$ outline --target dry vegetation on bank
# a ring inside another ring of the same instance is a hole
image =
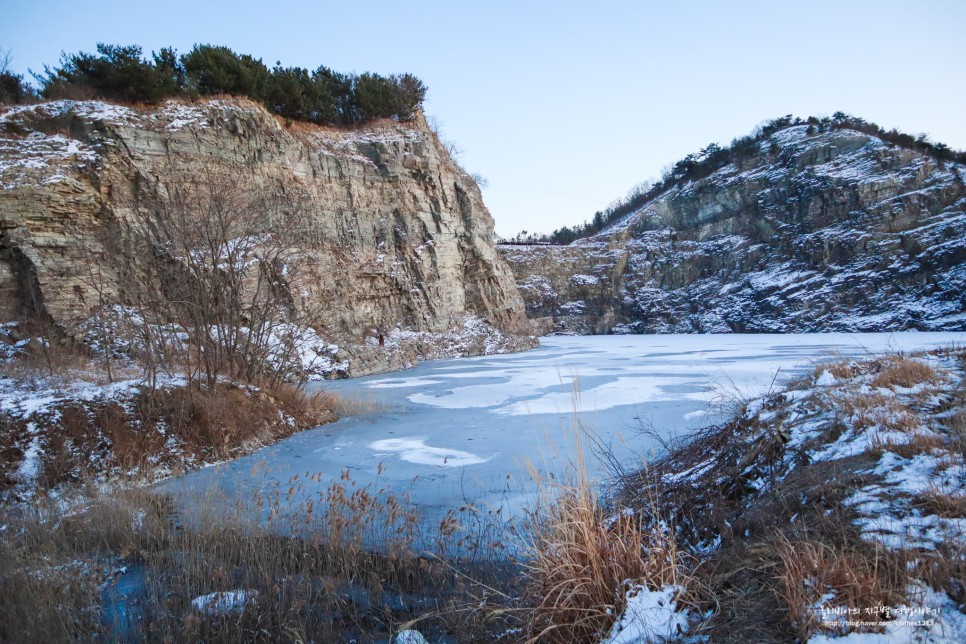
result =
[[[336,399],[323,391],[314,395],[282,381],[269,382],[261,386],[221,380],[211,387],[179,377],[163,378],[154,388],[145,383],[139,369],[131,363],[115,365],[114,379],[106,378],[100,363],[77,349],[58,349],[54,367],[30,352],[0,362],[0,494],[11,500],[28,498],[34,494],[93,483],[121,482],[146,483],[200,466],[241,456],[296,432],[335,420]]]
[[[355,483],[346,476],[289,510],[287,504],[301,483],[293,480],[291,489],[264,490],[245,503],[258,504],[267,520],[255,523],[251,512],[222,499],[211,499],[207,505],[182,518],[165,497],[147,491],[127,489],[96,492],[74,502],[70,510],[45,502],[0,510],[5,537],[0,546],[0,641],[203,641],[210,642],[275,641],[305,642],[368,641],[389,638],[415,620],[426,633],[484,633],[481,611],[472,609],[491,591],[446,561],[416,553],[417,519],[404,500]],[[466,543],[454,552],[471,561]],[[462,570],[483,570],[464,562]],[[383,544],[377,552],[370,548],[374,541]]]
[[[623,482],[621,502],[637,509],[646,525],[673,524],[678,548],[692,556],[690,606],[705,617],[693,621],[689,633],[716,641],[818,641],[858,631],[924,641],[953,641],[966,634],[966,502],[966,452],[963,448],[966,393],[963,380],[966,352],[950,350],[922,356],[890,356],[862,361],[848,360],[821,366],[783,391],[744,404],[732,420],[681,442],[671,453]],[[933,626],[901,626],[902,620],[918,619],[934,621]]]
[[[966,636],[966,387],[966,352],[952,350],[921,356],[894,356],[824,365],[784,389],[743,404],[729,421],[681,441],[666,456],[621,481],[620,493],[605,502],[594,490],[579,462],[572,477],[544,482],[542,499],[521,530],[467,507],[445,519],[434,541],[420,532],[417,510],[389,490],[358,487],[346,476],[316,496],[292,505],[309,481],[293,480],[289,489],[262,491],[252,500],[267,522],[255,523],[245,508],[213,500],[210,513],[179,517],[165,498],[136,490],[91,497],[66,509],[42,502],[3,510],[4,540],[0,554],[0,612],[6,632],[56,639],[127,636],[146,639],[330,641],[387,639],[412,626],[435,640],[556,642],[711,641],[824,641],[853,632],[938,642]],[[899,626],[909,619],[931,620],[931,626]]]

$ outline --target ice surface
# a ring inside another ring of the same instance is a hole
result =
[[[534,486],[527,465],[559,477],[576,458],[575,409],[581,426],[594,432],[594,437],[580,436],[582,443],[609,445],[616,459],[629,468],[640,467],[641,458],[660,449],[657,439],[639,428],[651,425],[664,439],[718,421],[731,401],[777,388],[783,380],[814,368],[815,360],[930,348],[966,340],[964,333],[901,333],[893,334],[588,336],[543,338],[541,348],[524,353],[425,362],[407,372],[316,384],[344,397],[373,403],[380,411],[345,418],[336,423],[300,433],[246,457],[169,481],[164,489],[181,494],[187,503],[196,495],[216,491],[233,500],[250,498],[256,491],[274,483],[287,489],[292,477],[316,473],[320,490],[346,470],[357,484],[409,495],[418,506],[427,526],[437,526],[447,511],[471,500],[483,507],[504,507],[504,515],[517,513],[532,497]],[[592,477],[600,482],[611,476],[606,462],[591,455],[587,464]]]

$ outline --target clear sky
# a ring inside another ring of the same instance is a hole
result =
[[[502,235],[525,230],[547,232],[562,225],[580,223],[643,180],[659,175],[662,167],[714,141],[725,144],[767,119],[785,115],[828,115],[839,110],[966,150],[966,4],[965,0],[664,1],[610,2],[369,0],[365,2],[310,0],[267,1],[0,0],[0,49],[10,51],[14,70],[21,73],[57,62],[60,52],[93,51],[97,42],[143,45],[146,53],[169,45],[184,53],[197,42],[225,45],[265,61],[314,68],[322,64],[340,71],[413,72],[430,87],[424,110],[440,122],[445,137],[463,149],[461,164],[489,180],[484,196]]]

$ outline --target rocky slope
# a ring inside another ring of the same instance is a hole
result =
[[[733,162],[703,179],[679,183],[599,234],[567,246],[503,246],[499,249],[514,271],[530,317],[539,321],[545,331],[588,333],[869,331],[876,330],[960,330],[966,328],[966,197],[963,165],[938,160],[855,130],[818,132],[803,125],[783,128],[758,143],[758,152],[737,165]]]
[[[963,350],[940,350],[927,355],[896,355],[819,364],[814,371],[771,392],[743,403],[729,420],[673,444],[669,452],[626,479],[618,507],[639,509],[645,526],[673,534],[692,574],[677,577],[688,591],[677,596],[694,598],[690,635],[700,635],[709,641],[785,641],[940,642],[962,641],[966,635],[966,617],[962,549],[966,533],[966,395]]]
[[[163,201],[173,188],[172,168],[189,175],[216,170],[264,193],[285,195],[306,215],[300,249],[311,271],[286,284],[296,305],[326,311],[315,327],[326,364],[341,374],[358,375],[408,366],[431,353],[433,357],[511,350],[531,346],[528,323],[510,272],[492,246],[492,222],[475,183],[449,156],[420,114],[410,123],[385,121],[350,130],[282,123],[258,105],[239,99],[193,104],[169,102],[151,110],[91,102],[63,101],[0,111],[0,322],[42,317],[71,333],[117,291],[111,271],[98,270],[106,252],[102,232],[124,224],[146,192]],[[446,340],[443,350],[436,347],[436,337]]]

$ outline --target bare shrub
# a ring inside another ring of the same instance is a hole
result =
[[[313,366],[312,348],[328,314],[325,306],[308,300],[294,285],[303,279],[308,255],[300,246],[311,216],[296,189],[261,185],[252,167],[230,170],[211,163],[202,167],[182,168],[172,161],[162,184],[142,177],[129,198],[119,200],[125,206],[114,222],[106,222],[96,235],[99,249],[87,264],[94,267],[81,277],[96,294],[100,310],[115,302],[123,303],[139,337],[125,339],[147,371],[150,386],[156,386],[158,373],[181,373],[212,388],[221,376],[252,382],[305,382]],[[96,339],[111,356],[117,323],[108,319],[94,325]],[[91,241],[77,231],[79,245]],[[105,283],[116,284],[116,293],[104,288]]]

